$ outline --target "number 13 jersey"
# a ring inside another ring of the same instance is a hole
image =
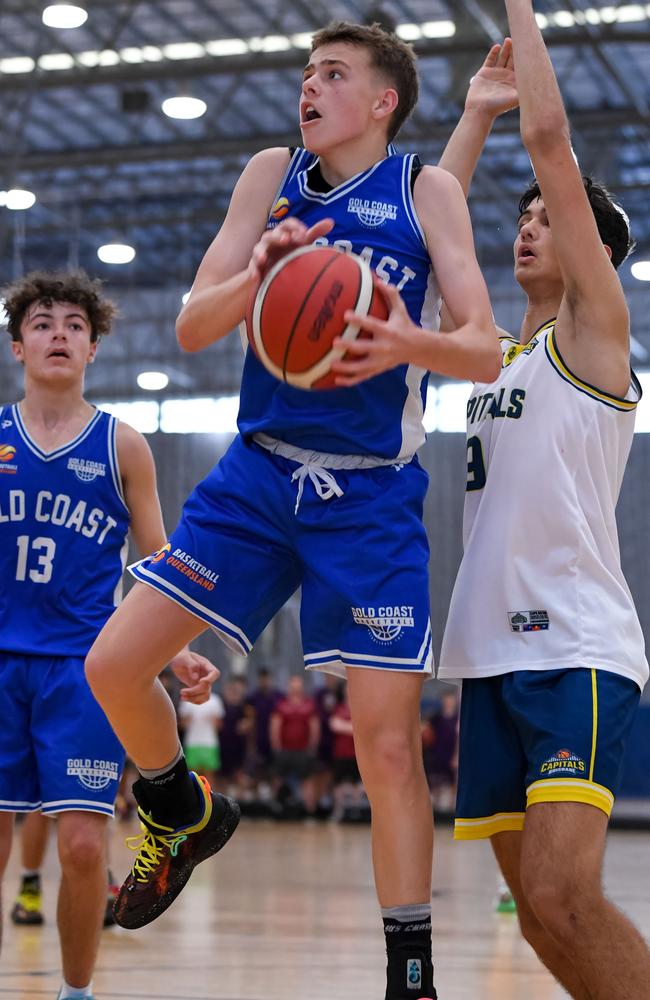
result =
[[[75,439],[47,454],[28,435],[17,404],[0,410],[0,644],[1,651],[50,656],[84,656],[118,602],[127,550],[129,515],[122,493],[116,450],[116,419],[98,410]]]
[[[464,516],[464,554],[453,592],[440,661],[440,678],[484,677],[515,671],[595,667],[626,676],[643,687],[648,675],[643,637],[633,600],[621,569],[615,510],[634,431],[635,408],[642,392],[635,375],[625,400],[611,396],[578,379],[566,366],[556,345],[553,320],[542,327],[526,345],[508,338],[502,339],[503,361],[500,376],[490,385],[475,385],[468,403],[467,436],[468,480]]]

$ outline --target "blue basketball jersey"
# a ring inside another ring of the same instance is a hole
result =
[[[126,557],[129,514],[122,493],[116,453],[116,419],[98,410],[77,438],[50,453],[43,452],[27,433],[18,405],[0,408],[0,650],[17,653],[64,656],[84,656],[118,602]]]
[[[311,189],[308,169],[316,163],[314,156],[303,149],[295,150],[269,216],[267,228],[273,228],[283,216],[299,217],[308,227],[325,217],[334,219],[334,230],[317,242],[360,255],[384,282],[398,286],[413,322],[430,329],[437,328],[439,296],[423,232],[414,207],[411,178],[418,161],[416,155],[389,155],[372,167],[327,192]],[[428,371],[411,365],[402,365],[354,387],[319,391],[299,390],[273,378],[249,348],[245,361],[240,397],[239,430],[246,437],[260,432],[304,450],[333,454],[373,456],[389,461],[410,458],[425,439],[422,421]]]

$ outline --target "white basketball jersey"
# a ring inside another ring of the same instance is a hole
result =
[[[595,667],[628,677],[643,686],[648,676],[643,636],[632,598],[621,569],[615,509],[633,436],[635,409],[642,392],[635,375],[625,400],[613,397],[583,382],[567,368],[556,345],[553,320],[542,327],[527,344],[503,337],[503,367],[495,383],[475,385],[468,403],[468,478],[464,517],[464,555],[453,592],[438,672],[440,678],[485,677],[514,671]]]

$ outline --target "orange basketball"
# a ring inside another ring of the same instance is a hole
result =
[[[247,339],[263,365],[277,378],[295,387],[306,389],[335,388],[331,364],[345,355],[345,350],[332,347],[335,336],[350,340],[370,336],[352,324],[346,324],[343,318],[347,309],[384,319],[389,315],[386,300],[381,291],[382,283],[360,257],[328,247],[308,246],[292,251],[275,264],[250,296],[246,316]]]

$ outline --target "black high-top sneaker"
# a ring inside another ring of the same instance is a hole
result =
[[[191,772],[191,777],[197,784],[203,806],[201,818],[194,824],[176,829],[158,824],[152,817],[143,782],[136,782],[133,789],[138,805],[138,814],[141,821],[142,832],[139,836],[127,838],[126,842],[130,849],[138,851],[132,870],[121,887],[114,908],[116,922],[127,929],[135,929],[150,923],[166,910],[181,891],[189,879],[194,867],[220,850],[232,836],[240,820],[240,808],[236,801],[219,794],[212,794],[208,780]]]

